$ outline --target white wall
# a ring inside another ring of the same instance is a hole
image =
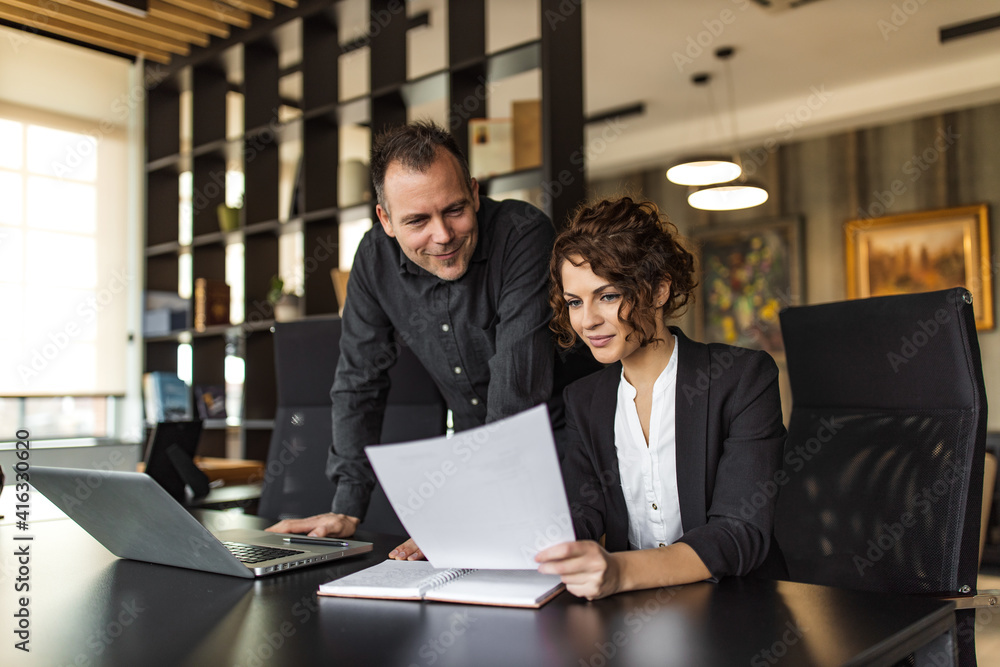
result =
[[[115,331],[100,332],[100,336],[126,336],[128,331],[138,333],[141,272],[141,233],[144,93],[140,65],[123,58],[60,42],[25,31],[0,26],[0,105],[19,109],[22,116],[36,113],[40,123],[54,115],[72,118],[74,130],[98,138],[98,147],[116,166],[119,175],[105,194],[99,194],[100,231],[98,242],[101,256],[117,245],[116,259],[99,270],[98,287],[111,286],[115,273],[128,276],[126,291],[115,297],[115,307],[122,306],[115,320]],[[102,356],[98,364],[116,368],[116,373],[125,378],[128,401],[120,415],[119,434],[138,438],[141,433],[141,402],[139,398],[140,345],[128,342],[125,358]],[[104,232],[104,225],[113,219],[114,232]]]
[[[768,151],[751,149],[744,153],[744,166],[753,165],[755,179],[766,185],[771,198],[760,207],[739,211],[709,213],[691,208],[686,201],[687,189],[667,182],[664,176],[666,166],[591,183],[591,196],[604,196],[630,189],[654,200],[685,235],[716,225],[772,219],[801,214],[805,223],[805,290],[798,303],[813,304],[847,299],[844,222],[858,218],[860,209],[872,217],[987,203],[990,217],[989,276],[993,283],[993,307],[995,327],[978,333],[988,402],[1000,406],[1000,251],[1000,133],[1000,102],[791,142]],[[912,169],[914,157],[932,149],[934,158],[918,174]],[[990,411],[987,427],[991,431],[1000,431],[1000,408]],[[790,406],[789,388],[783,372],[782,379],[783,410],[787,418]],[[696,331],[690,314],[679,323],[691,335]],[[942,152],[934,148],[938,136],[951,137]],[[906,186],[890,197],[885,194],[899,180]]]

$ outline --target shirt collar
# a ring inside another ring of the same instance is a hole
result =
[[[671,381],[671,377],[676,377],[676,373],[678,353],[678,345],[677,336],[673,335],[674,343],[672,353],[667,365],[654,382],[653,389],[653,395],[663,392]],[[629,383],[624,374],[624,367],[623,365],[620,378],[620,383],[628,398],[634,399],[636,395],[636,389]]]

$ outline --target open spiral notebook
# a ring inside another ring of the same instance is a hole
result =
[[[559,576],[541,574],[534,570],[438,569],[425,561],[386,561],[347,576],[321,585],[318,594],[330,596],[439,601],[502,606],[539,608],[564,589]]]

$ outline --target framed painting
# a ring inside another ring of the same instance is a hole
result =
[[[846,270],[848,299],[932,291],[961,286],[972,292],[977,330],[988,330],[994,327],[991,264],[989,249],[988,209],[985,204],[929,211],[870,219],[852,220],[845,223],[846,243]]]
[[[795,217],[781,219],[710,228],[693,234],[699,269],[699,283],[695,300],[696,334],[699,340],[706,342],[718,342],[767,351],[772,354],[784,353],[778,314],[782,308],[799,303],[803,290],[802,249],[802,219]]]

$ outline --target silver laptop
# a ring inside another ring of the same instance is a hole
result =
[[[140,473],[31,466],[30,483],[41,493],[116,556],[131,559],[247,578],[268,575],[371,551],[373,543],[343,539],[347,546],[325,546],[285,542],[287,535],[242,529],[210,532],[148,475]]]

